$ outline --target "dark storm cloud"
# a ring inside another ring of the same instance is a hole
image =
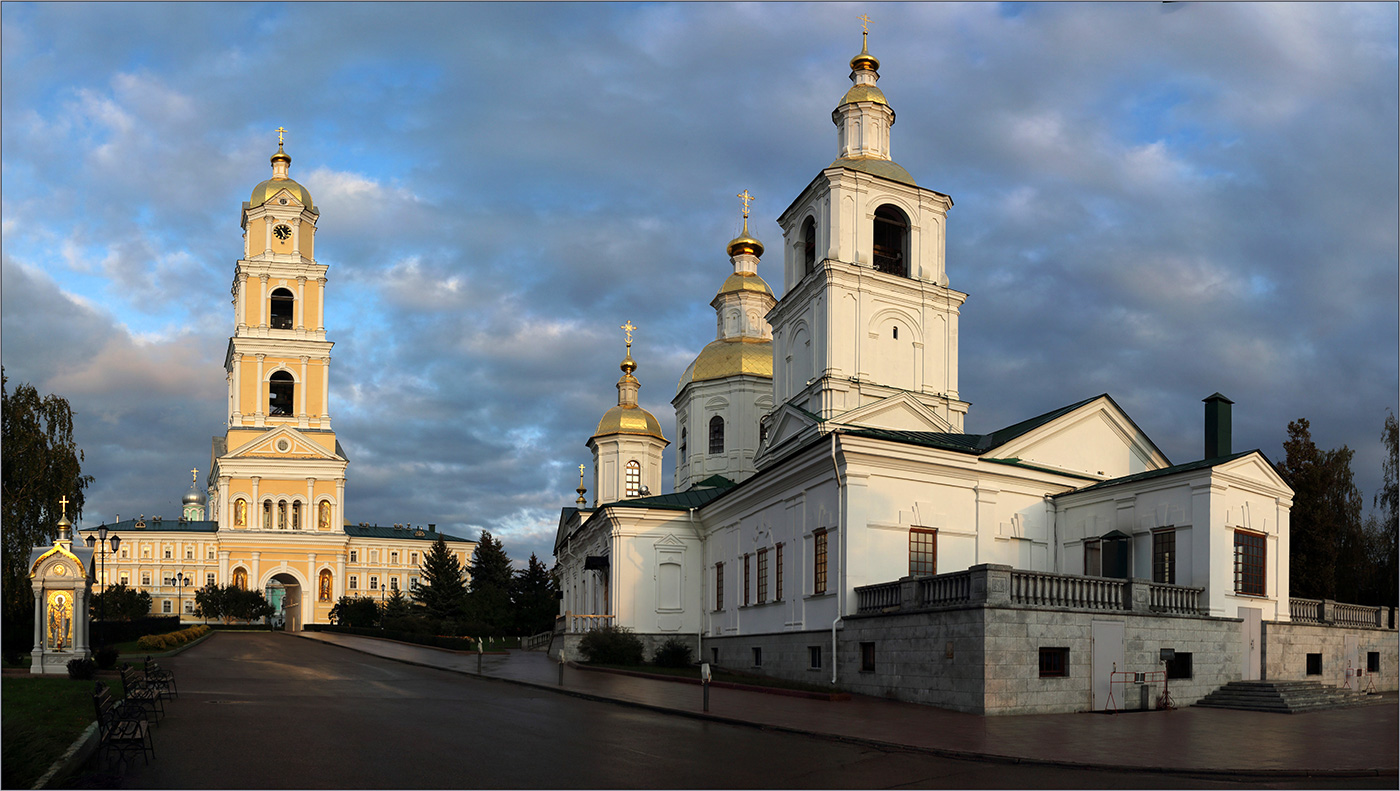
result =
[[[642,402],[671,434],[676,378],[715,331],[709,300],[729,269],[723,246],[739,231],[737,191],[758,195],[750,230],[769,247],[759,272],[781,293],[781,238],[773,220],[836,153],[830,111],[848,85],[846,62],[860,47],[855,18],[868,10],[885,92],[897,113],[892,153],[924,186],[953,195],[947,256],[951,285],[970,294],[961,323],[961,397],[974,402],[967,429],[987,431],[1107,390],[1176,462],[1200,456],[1201,398],[1218,389],[1235,400],[1236,448],[1259,447],[1277,459],[1287,420],[1307,415],[1320,445],[1357,448],[1356,473],[1368,497],[1379,478],[1379,424],[1396,399],[1396,13],[1393,5],[1121,4],[1115,5],[554,4],[6,5],[4,13],[4,349],[7,374],[70,397],[96,484],[88,513],[147,512],[181,495],[189,466],[207,467],[208,437],[222,429],[231,268],[239,253],[238,205],[266,175],[272,128],[286,125],[293,170],[322,209],[317,258],[330,266],[333,417],[350,457],[348,508],[353,521],[433,523],[467,535],[482,527],[503,536],[512,557],[548,556],[558,507],[572,502],[586,438],[615,398],[624,320],[635,322]]]

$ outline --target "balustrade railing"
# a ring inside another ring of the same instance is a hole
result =
[[[1149,606],[1152,611],[1169,614],[1182,614],[1191,615],[1200,613],[1200,598],[1205,589],[1200,588],[1154,583],[1149,584]]]
[[[1020,570],[1012,570],[1010,574],[1010,595],[1012,603],[1023,605],[1104,610],[1123,610],[1125,580],[1093,577],[1089,577]]]
[[[1323,619],[1323,600],[1317,600],[1298,598],[1289,598],[1290,618],[1292,622],[1315,623],[1321,623]]]
[[[972,571],[966,570],[919,579],[920,601],[926,606],[950,606],[971,602],[971,589]]]
[[[615,616],[608,614],[582,614],[569,612],[565,614],[568,626],[567,631],[574,634],[587,632],[613,625]]]
[[[878,613],[893,608],[898,609],[901,604],[901,583],[896,581],[860,587],[856,589],[858,613],[863,614]]]
[[[1333,622],[1340,625],[1355,626],[1379,626],[1381,622],[1378,614],[1381,608],[1338,603],[1333,606]]]

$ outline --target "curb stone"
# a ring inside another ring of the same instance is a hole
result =
[[[725,724],[820,738],[841,742],[869,746],[891,751],[920,753],[949,758],[1003,764],[1057,767],[1186,776],[1285,778],[1312,777],[1359,777],[1396,776],[1397,770],[1379,768],[1356,770],[1312,769],[1230,769],[1110,764],[1032,758],[890,742],[876,739],[836,734],[735,718],[609,697],[552,685],[518,679],[472,673],[410,660],[384,656],[363,649],[288,632],[295,636],[382,659],[469,677],[518,685],[592,701],[615,704]],[[575,662],[567,662],[570,667],[580,669]]]
[[[35,783],[32,789],[44,789],[50,781],[64,778],[74,773],[92,754],[96,750],[98,739],[98,723],[94,721],[84,731]]]

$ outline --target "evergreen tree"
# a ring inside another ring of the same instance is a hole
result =
[[[467,611],[472,628],[494,634],[503,634],[515,631],[516,626],[511,599],[513,588],[514,571],[502,544],[487,531],[483,531],[473,554],[470,569],[470,586]]]
[[[532,552],[525,569],[516,572],[514,593],[512,597],[517,623],[517,631],[522,635],[531,635],[552,629],[558,609],[555,578]]]
[[[1292,596],[1359,602],[1369,567],[1361,517],[1362,497],[1353,480],[1351,463],[1354,453],[1348,447],[1325,451],[1318,449],[1311,438],[1309,421],[1301,419],[1289,422],[1284,461],[1275,464],[1276,471],[1295,492],[1290,517],[1290,592]]]
[[[402,618],[411,614],[412,604],[409,598],[405,596],[400,588],[394,587],[384,605],[383,609],[385,618]]]
[[[7,379],[0,367],[0,482],[0,505],[3,509],[3,558],[0,571],[0,588],[3,592],[3,608],[0,619],[4,624],[4,642],[26,646],[32,642],[33,616],[33,593],[27,577],[29,551],[36,545],[49,543],[53,538],[62,513],[61,498],[67,498],[67,517],[76,525],[80,519],[84,502],[84,492],[94,479],[81,473],[82,452],[73,441],[73,413],[66,399],[56,395],[40,396],[33,386],[21,383],[11,395],[7,388]]]
[[[419,585],[412,592],[413,600],[424,607],[427,615],[435,621],[446,621],[458,618],[465,603],[466,591],[463,580],[463,570],[455,555],[448,551],[444,540],[440,535],[425,555],[421,568],[422,572]]]

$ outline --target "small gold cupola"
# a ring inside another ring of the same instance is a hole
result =
[[[622,374],[616,385],[618,392],[618,402],[616,406],[608,410],[602,418],[595,433],[595,437],[618,433],[650,435],[664,439],[659,422],[651,413],[638,405],[639,380],[633,375],[638,366],[630,354],[631,334],[636,328],[630,321],[620,327],[627,333],[626,355],[620,365]]]
[[[850,60],[850,67],[853,72],[864,70],[877,71],[879,67],[879,60],[868,53],[868,16],[862,16],[863,25],[862,44],[862,51]]]
[[[727,249],[728,254],[731,258],[740,255],[752,255],[756,257],[761,257],[764,250],[762,243],[750,236],[747,224],[749,213],[749,202],[754,198],[745,190],[738,195],[744,202],[743,217],[743,227],[740,235],[729,242]]]
[[[890,130],[895,122],[895,114],[884,94],[877,86],[879,61],[868,50],[868,16],[863,16],[862,51],[850,61],[852,84],[832,112],[832,119],[838,130],[838,157],[831,166],[849,168],[914,186],[915,182],[908,172],[892,160],[890,149]]]
[[[288,191],[296,201],[309,210],[315,211],[311,196],[307,189],[289,177],[288,172],[292,160],[289,154],[285,153],[283,136],[287,130],[280,127],[276,130],[279,134],[278,150],[270,158],[273,173],[272,178],[262,182],[255,187],[250,198],[250,207],[255,208],[264,204],[284,189]]]

